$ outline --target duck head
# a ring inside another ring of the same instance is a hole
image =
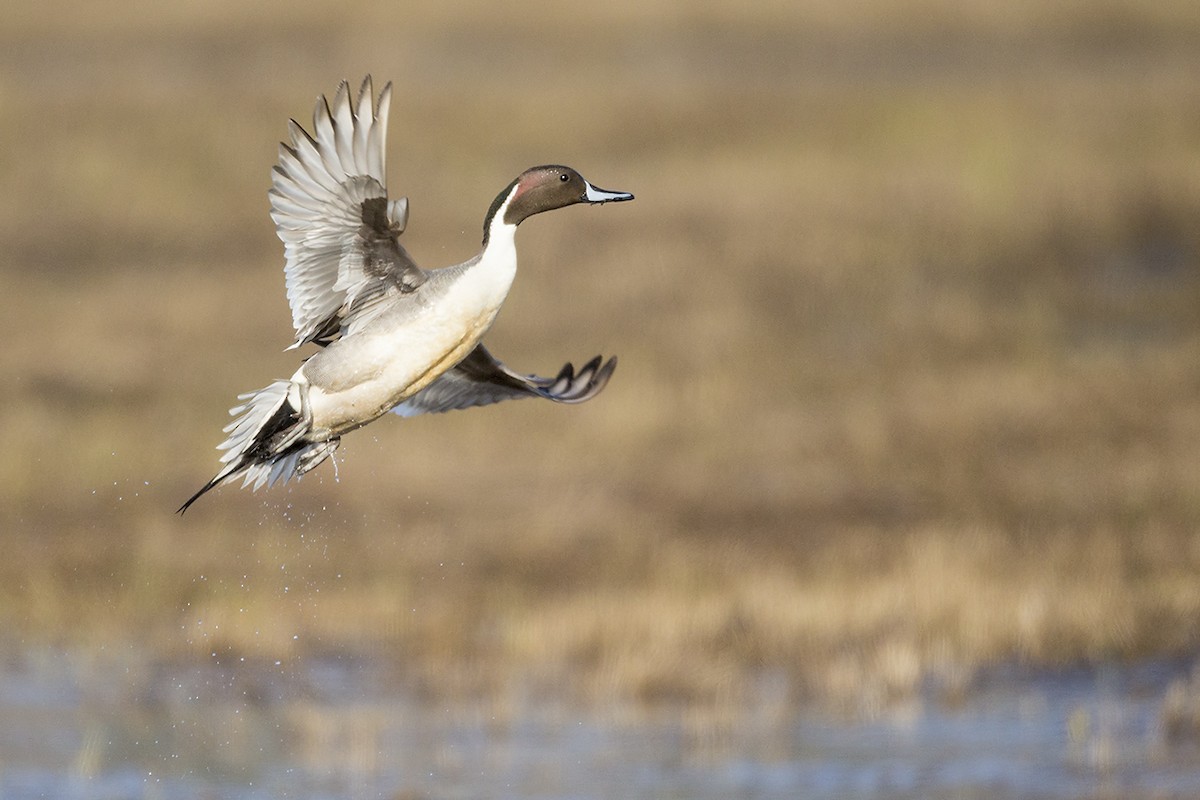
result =
[[[484,223],[485,245],[492,225],[496,221],[514,227],[531,215],[579,203],[599,204],[635,199],[632,193],[605,190],[594,186],[572,168],[559,165],[543,165],[528,169],[519,176],[494,199]]]

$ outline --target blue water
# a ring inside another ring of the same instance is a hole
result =
[[[433,702],[399,686],[384,664],[332,660],[278,664],[212,663],[199,666],[146,665],[131,655],[20,652],[0,662],[0,800],[35,798],[204,798],[388,798],[687,798],[697,800],[740,798],[925,798],[1122,798],[1200,798],[1200,745],[1168,741],[1159,725],[1163,694],[1170,679],[1186,673],[1186,665],[1157,664],[1052,673],[998,671],[982,679],[953,707],[922,698],[869,717],[787,706],[786,692],[767,687],[749,707],[711,712],[695,710],[575,709],[516,692],[486,705]]]

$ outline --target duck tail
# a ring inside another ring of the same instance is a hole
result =
[[[277,380],[263,389],[238,396],[242,403],[229,411],[236,419],[223,429],[229,436],[217,448],[225,451],[220,460],[225,466],[178,509],[177,513],[183,514],[200,497],[223,482],[243,477],[242,487],[253,484],[253,490],[302,475],[317,466],[336,451],[340,438],[334,438],[323,441],[307,441],[302,437],[311,430],[311,420],[305,406],[305,387],[286,380]],[[291,398],[294,385],[300,407],[296,407]]]

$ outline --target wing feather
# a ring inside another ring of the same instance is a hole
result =
[[[378,102],[377,113],[372,123],[366,150],[368,166],[368,174],[385,176],[386,168],[386,124],[390,108],[392,92],[392,85],[389,81],[381,92]]]
[[[353,149],[354,131],[356,120],[351,105],[348,83],[342,82],[337,92],[333,114],[334,118],[332,122],[334,126],[336,145],[336,156],[339,162],[338,166],[348,171],[358,172],[355,162]],[[372,115],[367,115],[369,121]],[[366,119],[363,124],[369,124]]]
[[[355,169],[362,174],[370,174],[370,166],[367,154],[372,130],[376,121],[372,107],[373,97],[365,81],[358,94],[355,116],[359,123],[353,127],[351,148],[354,158]]]
[[[341,82],[331,103],[322,95],[314,105],[312,135],[293,119],[289,124],[289,143],[281,143],[270,190],[271,212],[279,237],[285,246],[287,294],[296,332],[294,347],[309,341],[329,342],[379,302],[398,293],[413,291],[427,279],[398,241],[406,216],[407,202],[388,203],[385,170],[385,140],[392,85],[385,86],[377,104],[369,75],[353,98],[348,83]]]
[[[539,397],[561,403],[580,403],[592,399],[605,388],[618,362],[614,356],[604,363],[598,355],[576,372],[572,364],[567,363],[554,378],[518,374],[495,359],[481,343],[461,362],[416,394],[394,407],[392,413],[407,417],[428,413],[440,413],[528,397]]]
[[[337,136],[335,132],[333,118],[326,98],[322,96],[317,99],[313,112],[313,123],[314,135],[321,158],[320,165],[325,173],[331,175],[336,175],[338,168],[338,153]]]

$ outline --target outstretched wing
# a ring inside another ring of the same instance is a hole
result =
[[[321,95],[313,112],[313,136],[292,119],[289,125],[290,145],[282,142],[270,192],[271,214],[285,247],[287,295],[297,336],[292,348],[310,341],[328,343],[348,327],[368,319],[381,300],[400,292],[412,292],[427,279],[398,241],[407,219],[407,198],[387,201],[385,166],[385,140],[392,85],[386,84],[375,108],[371,76],[366,77],[355,100],[345,80],[339,86],[332,105]]]
[[[618,363],[614,356],[604,363],[598,355],[576,372],[568,362],[554,378],[518,375],[496,359],[480,344],[462,361],[419,392],[393,408],[392,413],[407,417],[479,406],[526,397],[539,397],[562,403],[579,403],[592,399],[604,389]]]

